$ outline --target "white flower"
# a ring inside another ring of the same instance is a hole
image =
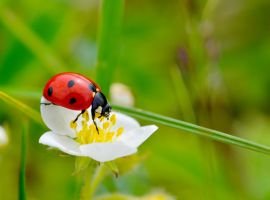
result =
[[[113,83],[110,88],[110,98],[112,103],[115,104],[127,106],[133,106],[134,104],[134,97],[131,91],[131,89],[127,86],[121,83]]]
[[[133,154],[137,152],[137,147],[139,146],[150,136],[157,130],[157,126],[153,125],[144,126],[140,126],[136,120],[130,117],[120,113],[112,112],[108,120],[103,118],[99,119],[95,119],[99,129],[99,134],[96,130],[96,128],[88,114],[88,110],[82,115],[76,123],[72,122],[81,111],[74,111],[60,106],[52,105],[45,105],[41,104],[41,115],[46,125],[51,131],[46,132],[40,137],[39,142],[48,146],[56,148],[68,154],[76,156],[86,156],[100,162],[105,162]],[[42,103],[49,102],[42,96],[41,101]]]
[[[5,146],[8,142],[8,136],[6,131],[4,127],[0,126],[0,146]]]

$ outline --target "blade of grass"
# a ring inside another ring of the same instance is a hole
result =
[[[67,71],[64,66],[62,62],[57,58],[53,52],[42,40],[42,39],[37,36],[27,25],[23,23],[20,18],[13,13],[10,9],[6,7],[2,4],[0,4],[0,19],[5,27],[15,36],[27,47],[36,55],[48,70],[49,72],[53,73],[57,73],[61,71]]]
[[[97,81],[102,87],[104,94],[108,94],[109,88],[110,83],[111,85],[114,70],[117,64],[118,57],[119,51],[119,38],[121,26],[121,21],[123,12],[124,4],[124,0],[102,0],[101,7],[100,15],[99,32],[99,40],[97,66]]]
[[[41,89],[40,89],[36,91],[30,91],[22,89],[18,88],[20,87],[13,88],[15,87],[5,86],[0,86],[0,91],[4,92],[8,94],[16,97],[17,98],[21,98],[25,99],[23,98],[38,100],[40,99],[41,93],[39,92],[37,92],[43,90]]]
[[[196,121],[196,117],[194,112],[190,95],[186,86],[183,79],[181,71],[176,67],[178,66],[173,66],[170,70],[171,79],[172,79],[175,90],[174,90],[176,95],[177,95],[178,100],[178,104],[180,107],[184,120],[186,120],[190,122],[194,122]]]
[[[190,123],[176,119],[146,111],[140,109],[124,107],[117,105],[113,105],[113,108],[129,115],[142,119],[165,125],[171,127],[190,132],[191,133],[218,141],[222,142],[223,143],[234,145],[247,149],[259,152],[266,154],[270,154],[270,147],[260,144],[235,136],[231,135],[215,130],[207,128]]]
[[[25,178],[26,160],[26,147],[27,137],[26,139],[27,131],[27,122],[24,122],[22,129],[21,142],[21,159],[20,163],[19,180],[19,200],[25,200],[26,198],[26,193]]]
[[[22,112],[37,122],[42,125],[44,125],[41,118],[39,113],[30,107],[21,102],[16,99],[15,99],[7,94],[1,91],[0,92],[0,99],[1,99],[6,103],[21,111]]]
[[[138,118],[150,121],[157,123],[163,124],[163,125],[187,131],[196,135],[198,135],[218,141],[225,143],[230,144],[251,150],[267,154],[270,154],[270,147],[260,144],[238,137],[231,135],[215,130],[207,128],[190,123],[169,117],[157,114],[143,110],[134,108],[130,108],[117,105],[112,105],[114,110],[115,109],[132,116]],[[36,111],[17,100],[14,99],[8,95],[0,91],[0,99],[2,99],[8,103],[19,109],[27,115],[41,124],[44,125],[39,115]],[[35,114],[29,114],[33,112]],[[23,105],[23,108],[20,106]]]

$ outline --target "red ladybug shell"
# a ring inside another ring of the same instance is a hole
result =
[[[100,87],[93,81],[82,75],[75,73],[69,72],[65,72],[56,75],[51,78],[47,83],[44,88],[43,95],[46,99],[54,104],[70,109],[75,110],[84,110],[90,107],[96,92],[100,91]]]

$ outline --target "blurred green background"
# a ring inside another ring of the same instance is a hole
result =
[[[210,1],[188,0],[125,0],[121,33],[117,44],[112,50],[118,51],[116,68],[111,76],[113,82],[119,82],[128,86],[133,94],[136,107],[158,113],[229,133],[261,143],[270,145],[270,38],[270,2],[266,0]],[[98,50],[98,39],[100,0],[1,0],[0,11],[0,89],[39,111],[39,100],[44,85],[49,78],[57,72],[66,71],[78,72],[95,79]],[[162,191],[178,199],[270,199],[269,156],[208,140],[174,129],[159,125],[159,129],[140,149],[139,154],[144,158],[130,171],[122,174],[116,179],[109,174],[98,189],[97,194],[106,194],[117,192],[138,196],[146,195],[155,190]],[[29,128],[27,148],[26,183],[27,195],[29,199],[77,199],[79,189],[80,177],[72,175],[74,167],[74,156],[60,156],[58,151],[47,151],[46,147],[38,144],[38,138],[47,130],[29,119]],[[18,199],[18,180],[20,157],[21,125],[25,117],[21,112],[1,101],[0,106],[0,123],[8,130],[9,143],[0,147],[0,200]],[[139,121],[143,124],[150,124],[146,121]],[[132,162],[128,160],[121,165]]]

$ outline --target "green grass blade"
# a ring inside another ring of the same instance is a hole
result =
[[[170,70],[170,73],[171,77],[175,90],[174,90],[178,100],[178,104],[181,110],[184,120],[186,120],[190,122],[196,122],[196,117],[193,107],[190,95],[188,90],[185,84],[182,74],[180,70],[177,66],[173,66]]]
[[[27,137],[26,139],[27,131],[27,126],[26,121],[24,125],[23,123],[23,128],[21,138],[21,159],[20,163],[19,180],[19,200],[25,200],[26,198],[26,193],[25,178],[26,160],[26,149]]]
[[[99,30],[99,44],[98,49],[97,72],[97,81],[102,87],[104,94],[108,94],[109,88],[110,83],[111,85],[114,70],[117,64],[119,52],[119,38],[121,26],[122,17],[124,5],[124,0],[102,0],[101,7],[100,17]]]
[[[255,151],[260,152],[267,154],[270,154],[270,147],[253,142],[242,138],[227,134],[222,132],[207,128],[203,127],[176,119],[157,114],[139,109],[123,107],[118,105],[113,105],[113,109],[115,109],[132,116],[135,117],[162,124],[171,127],[187,131],[196,135],[198,135],[218,141],[225,143],[230,144]],[[10,104],[19,109],[33,119],[43,125],[44,125],[39,115],[36,111],[17,100],[14,99],[8,95],[0,91],[0,98]]]
[[[247,149],[267,154],[270,154],[270,147],[263,145],[238,137],[231,135],[215,130],[207,128],[190,123],[186,122],[176,119],[164,116],[146,111],[140,109],[123,107],[118,105],[113,105],[113,108],[129,115],[142,119],[154,122],[154,123],[158,123],[171,127],[187,131],[196,135],[203,136],[207,138],[215,140],[220,142],[237,146]]]
[[[42,89],[35,91],[23,90],[25,89],[19,88],[19,86],[15,88],[10,86],[0,86],[0,91],[1,91],[17,98],[36,100],[40,100],[41,94],[39,91],[43,90]]]
[[[63,71],[67,71],[64,66],[62,62],[58,59],[50,48],[25,24],[21,21],[19,17],[14,14],[10,9],[1,4],[0,5],[0,21],[2,21],[3,25],[15,36],[27,47],[35,54],[37,58],[39,58],[46,68],[52,73],[57,73]]]
[[[42,125],[44,125],[39,113],[30,107],[21,102],[16,99],[15,99],[7,94],[1,91],[0,92],[0,99],[4,101],[6,103],[10,105],[18,110],[19,110],[37,122]]]

